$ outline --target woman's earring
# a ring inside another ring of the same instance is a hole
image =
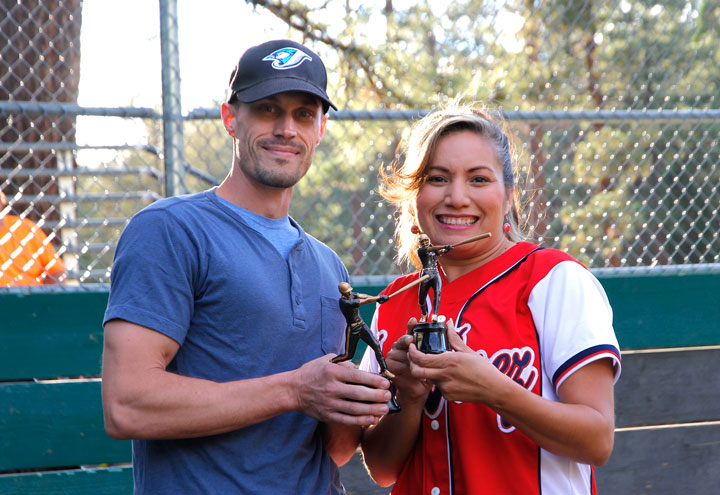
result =
[[[506,234],[507,233],[510,231],[511,227],[509,223],[509,222],[506,221],[503,226],[503,230]]]
[[[410,230],[411,230],[412,233],[417,235],[418,234],[420,233],[420,230],[418,226],[416,225],[412,225]]]

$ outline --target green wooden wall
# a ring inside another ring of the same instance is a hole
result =
[[[0,494],[63,493],[120,495],[131,492],[130,442],[112,440],[104,433],[100,400],[100,383],[96,378],[101,373],[102,323],[108,292],[19,293],[0,289]],[[670,473],[660,485],[669,487],[657,495],[673,494],[678,486],[711,486],[720,481],[717,475],[680,477],[689,470],[685,459],[710,470],[717,455],[718,418],[717,387],[704,387],[709,371],[714,369],[720,352],[717,347],[678,351],[674,348],[720,345],[720,274],[698,273],[670,276],[653,274],[600,278],[614,310],[614,325],[622,349],[628,353],[622,363],[625,370],[616,392],[618,404],[618,429],[615,452],[610,463],[599,471],[599,486],[628,486],[656,478],[664,472]],[[632,427],[676,421],[680,427],[659,426],[650,432]],[[375,295],[384,287],[356,285],[355,290]],[[694,441],[688,434],[688,423],[701,425]],[[373,311],[372,304],[361,308],[364,319],[369,322]],[[664,348],[663,352],[633,353],[633,349]],[[96,468],[63,470],[64,466],[88,465]],[[46,380],[42,378],[73,377],[71,381]],[[653,452],[667,453],[660,464]],[[360,345],[354,360],[358,362],[364,350]],[[39,471],[16,473],[33,467]],[[371,482],[363,477],[363,486]]]
[[[688,273],[681,275],[630,275],[599,278],[608,295],[614,314],[614,326],[621,348],[628,349],[714,345],[720,344],[720,273]],[[377,286],[358,287],[354,290],[375,295],[384,288]],[[374,309],[372,304],[361,307],[361,311],[366,321],[370,322]]]
[[[622,348],[629,349],[720,344],[720,273],[689,273],[682,275],[667,276],[659,275],[634,275],[600,278],[613,308],[615,329]],[[54,361],[65,358],[60,351],[64,340],[74,339],[78,328],[84,329],[79,334],[86,333],[88,328],[94,328],[98,332],[90,334],[88,345],[93,346],[102,339],[102,318],[107,300],[107,292],[36,293],[24,294],[0,291],[0,327],[3,337],[0,341],[0,356],[8,338],[19,339],[36,352],[46,352],[48,368],[52,367]],[[357,286],[353,290],[374,295],[380,292],[383,286]],[[361,307],[363,317],[369,322],[372,316],[373,304]],[[86,368],[85,363],[78,363],[78,367]],[[17,348],[17,342],[13,342],[12,348]],[[6,375],[1,367],[0,375]],[[21,362],[11,366],[22,366]]]

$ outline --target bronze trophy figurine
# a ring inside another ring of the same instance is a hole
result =
[[[429,237],[420,233],[417,254],[422,266],[416,283],[420,284],[418,298],[421,311],[421,319],[413,329],[416,347],[422,352],[430,354],[438,354],[448,351],[447,338],[447,327],[444,321],[439,321],[438,316],[439,306],[441,297],[442,283],[438,268],[438,256],[447,252],[455,247],[492,236],[489,232],[465,240],[453,245],[432,246]],[[432,314],[429,314],[427,301],[428,293],[432,287],[433,295]]]
[[[339,300],[340,309],[347,321],[345,353],[332,359],[333,363],[345,361],[353,358],[359,339],[363,340],[374,352],[380,368],[380,374],[392,382],[390,389],[392,396],[387,404],[391,413],[401,411],[395,396],[395,387],[392,381],[393,375],[388,369],[378,341],[360,315],[359,307],[372,302],[385,303],[390,297],[386,295],[374,296],[352,292],[352,288],[349,283],[343,282],[338,285],[341,296]]]
[[[432,354],[439,354],[447,351],[447,327],[443,321],[438,321],[438,314],[442,285],[441,278],[439,274],[437,259],[438,255],[445,253],[452,249],[453,245],[432,246],[429,237],[420,233],[417,254],[422,266],[419,274],[420,278],[427,277],[419,284],[418,299],[421,311],[421,319],[415,326],[413,330],[416,347],[422,352]],[[433,289],[433,295],[432,314],[430,315],[428,310],[427,297],[431,288]]]

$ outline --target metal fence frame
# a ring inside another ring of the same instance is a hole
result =
[[[51,199],[59,199],[61,203],[71,203],[77,198],[71,193],[63,194],[62,177],[105,174],[146,173],[162,181],[164,188],[162,196],[171,196],[188,192],[185,178],[189,174],[210,185],[219,184],[217,178],[192,167],[185,158],[184,124],[189,121],[221,118],[219,109],[195,109],[183,115],[181,108],[177,0],[159,0],[160,14],[160,42],[162,54],[162,113],[149,108],[129,107],[83,107],[75,104],[9,101],[0,101],[0,114],[16,114],[40,116],[95,116],[150,119],[163,122],[163,150],[148,145],[84,146],[71,143],[0,143],[0,151],[47,151],[71,153],[86,149],[139,150],[163,159],[163,171],[150,167],[129,169],[121,167],[103,170],[75,168],[71,170],[12,170],[9,175],[50,174],[60,176],[60,197]],[[720,121],[720,110],[612,110],[582,111],[506,111],[502,116],[507,122],[603,122],[707,122],[716,123]],[[592,270],[605,277],[631,273],[644,274],[650,271],[654,274],[673,275],[684,272],[720,273],[720,263],[645,267],[597,268]],[[344,110],[332,112],[329,118],[340,121],[384,120],[393,121],[410,121],[426,115],[432,109],[407,111],[361,110]],[[356,277],[353,282],[360,285],[382,285],[397,275],[393,275]],[[64,213],[61,228],[72,228],[82,221],[86,225],[92,221],[75,219],[71,209]],[[85,248],[101,250],[114,249],[105,245],[90,246]],[[151,200],[160,198],[156,193],[147,192]],[[89,284],[86,288],[99,286],[105,288],[108,284]],[[74,254],[72,243],[67,250],[67,254]],[[56,290],[71,290],[67,286]],[[108,222],[124,220],[103,219]]]

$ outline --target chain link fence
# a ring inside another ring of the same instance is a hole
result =
[[[330,14],[358,25],[352,45],[341,45],[348,32],[331,39],[291,30],[289,36],[305,42],[324,57],[330,73],[330,94],[342,110],[333,113],[309,173],[295,189],[291,213],[307,231],[339,252],[356,284],[384,282],[405,270],[394,263],[394,211],[376,194],[378,170],[395,160],[410,123],[454,95],[495,103],[515,135],[530,238],[572,254],[592,269],[609,275],[631,271],[720,271],[719,215],[720,108],[718,104],[720,52],[719,7],[704,1],[670,1],[659,4],[643,1],[549,2],[543,8],[520,2],[484,2],[467,0],[443,7],[426,1],[413,4],[332,2],[295,6],[307,21]],[[37,280],[61,282],[63,290],[108,284],[114,249],[124,227],[135,212],[165,195],[200,191],[219,183],[228,171],[232,156],[230,142],[219,121],[219,93],[209,107],[183,110],[180,100],[183,77],[194,69],[179,66],[183,50],[228,50],[206,33],[195,38],[200,47],[184,45],[178,33],[199,31],[202,19],[182,15],[184,3],[162,0],[150,14],[160,17],[154,44],[161,53],[162,99],[153,107],[90,107],[78,105],[82,29],[89,27],[82,11],[92,0],[0,0],[0,190],[8,197],[0,216],[34,221],[66,268],[60,276],[47,269]],[[140,130],[134,142],[78,144],[77,126],[100,127],[110,122]],[[279,6],[271,2],[254,1],[235,27],[278,24]],[[0,233],[0,273],[16,260],[3,248],[14,232]],[[367,66],[352,60],[359,47],[365,48]],[[268,37],[288,36],[281,32],[268,30]],[[120,73],[134,71],[132,66],[117,68]]]

